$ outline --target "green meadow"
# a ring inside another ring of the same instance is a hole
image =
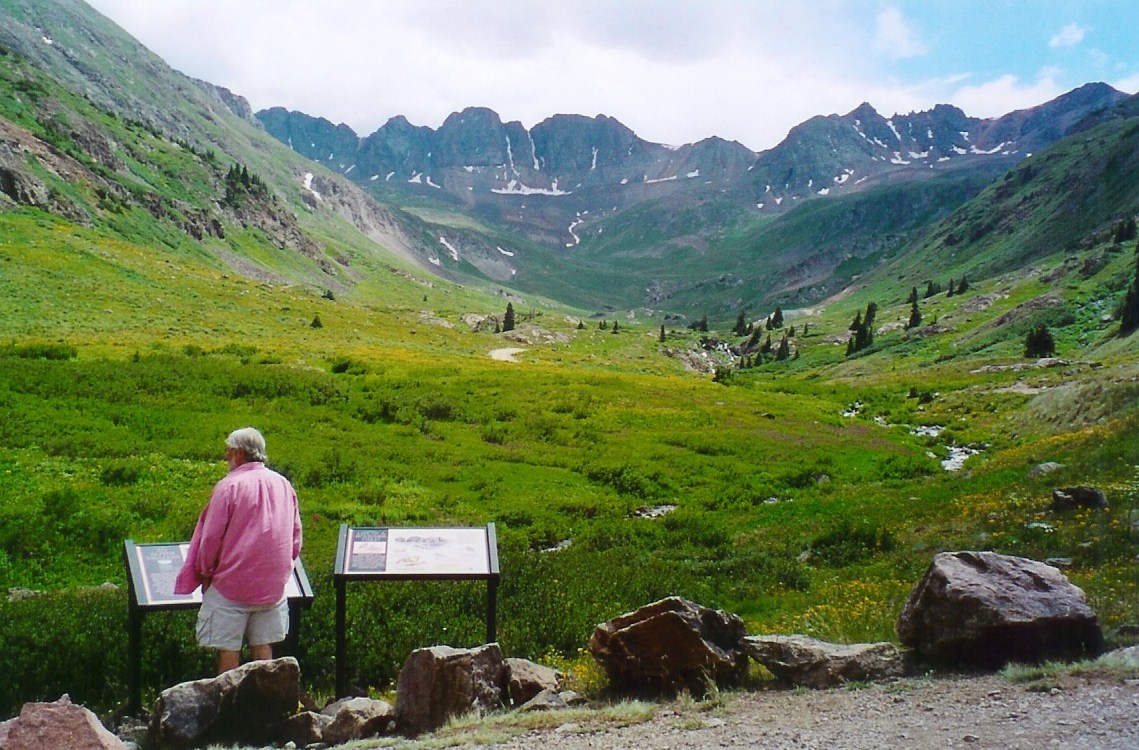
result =
[[[941,324],[915,336],[893,326],[862,353],[844,356],[850,318],[876,298],[880,326],[906,320],[908,289],[880,285],[816,311],[794,311],[794,357],[741,370],[690,372],[673,353],[698,348],[698,333],[666,327],[644,314],[610,313],[618,334],[581,313],[537,300],[519,306],[519,328],[557,334],[554,343],[521,343],[464,325],[463,313],[502,314],[502,297],[395,274],[343,292],[249,280],[183,243],[163,251],[32,211],[9,211],[0,215],[0,581],[1,670],[0,707],[9,715],[23,702],[61,695],[108,712],[126,700],[126,578],[121,559],[123,542],[186,541],[214,482],[224,475],[223,438],[233,428],[254,424],[268,437],[270,463],[297,485],[305,528],[303,559],[317,596],[303,617],[299,654],[306,689],[319,696],[332,693],[335,601],[332,572],[339,526],[496,525],[501,564],[498,637],[505,653],[558,664],[583,681],[598,679],[582,649],[597,622],[675,594],[743,616],[750,633],[802,633],[839,642],[894,640],[893,625],[908,594],[938,550],[987,549],[1041,559],[1064,557],[1068,576],[1085,589],[1106,630],[1139,620],[1137,380],[1133,341],[1119,338],[1088,298],[1110,300],[1125,285],[1135,249],[1091,248],[1109,259],[1091,277],[1067,276],[1058,310],[1023,305],[1055,287],[1030,274],[972,281],[968,295],[921,300],[924,313]],[[379,693],[390,689],[410,650],[439,643],[470,647],[483,641],[484,586],[478,583],[362,584],[349,588],[350,683]],[[191,612],[160,612],[146,617],[143,701],[170,684],[210,674],[212,660],[193,643]],[[1076,483],[1104,488],[1111,509],[1060,514],[1048,511],[1051,488]],[[1053,326],[1062,363],[1046,368],[1022,357],[1024,329],[1042,316]],[[487,353],[501,347],[522,347],[518,362],[494,361]],[[957,471],[941,464],[960,448],[974,452]],[[1049,474],[1031,472],[1044,461],[1063,465]],[[738,344],[725,320],[718,337]]]

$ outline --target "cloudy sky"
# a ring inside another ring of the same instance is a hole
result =
[[[990,117],[1039,104],[1087,82],[1104,81],[1129,94],[1139,90],[1139,41],[1134,0],[582,0],[86,0],[183,73],[224,86],[248,98],[255,110],[279,105],[348,125],[363,137],[397,114],[434,129],[452,112],[481,105],[530,127],[556,113],[614,116],[649,141],[677,145],[716,135],[760,151],[776,145],[793,126],[817,114],[847,113],[866,100],[884,115],[929,109],[937,103],[955,104],[971,116]]]

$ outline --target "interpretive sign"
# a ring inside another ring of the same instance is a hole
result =
[[[174,594],[174,583],[189,550],[189,542],[137,544],[129,539],[124,541],[124,558],[129,586],[128,613],[130,665],[129,676],[129,706],[136,709],[141,707],[141,678],[142,622],[145,615],[151,611],[188,609],[200,607],[203,593],[199,587],[189,594]],[[302,561],[298,558],[294,563],[292,574],[286,585],[285,594],[289,604],[290,626],[284,650],[290,651],[298,636],[300,624],[299,609],[311,606],[314,595]]]
[[[346,662],[346,582],[351,581],[403,580],[487,580],[487,643],[496,640],[496,600],[499,571],[495,525],[490,523],[484,528],[459,528],[449,527],[415,528],[353,527],[341,525],[334,572],[337,599],[336,622],[336,690],[338,698],[345,695],[347,687]]]
[[[137,544],[130,540],[125,540],[125,553],[133,599],[137,606],[144,609],[173,609],[198,607],[202,601],[202,592],[199,587],[189,594],[174,594],[175,579],[185,560],[190,543],[157,543]],[[285,597],[290,600],[312,601],[313,595],[304,566],[299,558],[294,561],[293,573],[286,584]]]
[[[349,576],[403,577],[427,577],[440,576],[451,578],[462,576],[487,577],[491,572],[490,534],[483,528],[357,528],[345,526],[343,566],[337,572]]]

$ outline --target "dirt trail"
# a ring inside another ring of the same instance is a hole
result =
[[[1043,750],[1048,747],[1069,750],[1134,750],[1139,747],[1139,681],[1105,673],[1070,675],[1031,684],[1017,684],[999,676],[917,678],[863,687],[816,691],[778,690],[739,693],[728,696],[720,707],[702,710],[698,705],[667,704],[648,722],[616,728],[591,729],[585,724],[530,731],[495,748],[542,748],[546,750],[688,750],[704,748],[726,748],[879,750],[883,748],[970,748],[980,750]]]
[[[489,355],[491,359],[498,361],[515,362],[519,362],[515,355],[526,351],[526,348],[500,348],[489,351]]]

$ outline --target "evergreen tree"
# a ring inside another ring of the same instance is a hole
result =
[[[783,327],[784,320],[784,316],[780,306],[776,306],[775,310],[772,316],[772,329],[778,329]]]
[[[323,325],[319,315],[315,315],[313,319],[310,324],[310,328],[317,329],[323,328]]]
[[[619,332],[619,322],[615,320],[611,330],[611,333],[615,334]]]
[[[923,296],[926,299],[931,298],[942,291],[940,284],[930,280],[927,285],[927,288]]]
[[[794,325],[792,325],[789,329],[787,335],[790,337],[794,337],[796,334],[796,330]]]
[[[922,316],[920,310],[916,301],[911,304],[911,310],[908,322],[906,326],[907,329],[911,329],[919,327],[922,321]]]
[[[664,343],[666,339],[665,327],[663,323],[660,327],[659,338],[659,342]]]
[[[876,316],[877,306],[874,301],[870,301],[867,306],[866,311],[863,317],[863,326],[869,330],[872,330]]]
[[[951,278],[948,283],[947,293],[947,297],[952,297],[955,293],[955,281]]]
[[[608,323],[606,320],[602,320],[599,324],[599,330],[608,330]]]
[[[502,328],[502,332],[507,332],[515,329],[515,313],[511,302],[508,302],[503,320]]]
[[[849,326],[848,330],[852,331],[856,331],[860,329],[863,325],[862,320],[862,315],[861,311],[856,311],[856,315]]]
[[[778,361],[786,360],[790,354],[789,343],[788,339],[785,335],[781,340],[776,351],[775,359]]]
[[[1027,333],[1025,341],[1025,351],[1024,356],[1027,358],[1036,358],[1052,356],[1055,352],[1055,343],[1052,335],[1046,326],[1042,324],[1034,327]]]
[[[1136,251],[1136,267],[1132,282],[1125,296],[1120,313],[1120,335],[1127,335],[1139,328],[1139,247]]]
[[[917,301],[918,297],[918,293],[915,285],[911,290],[910,294],[906,301],[907,303],[912,304]]]
[[[732,332],[738,336],[742,336],[747,335],[746,328],[747,328],[746,321],[746,309],[741,309],[738,315],[737,320]]]
[[[968,282],[966,276],[962,276],[957,288],[957,292],[958,296],[963,294],[967,291],[968,287]]]
[[[1136,221],[1133,216],[1132,218],[1118,222],[1114,229],[1113,238],[1113,242],[1117,244],[1127,241],[1135,240],[1137,236],[1137,230]]]
[[[579,320],[576,329],[579,330],[583,330],[585,329],[585,325],[583,320]]]
[[[698,330],[705,333],[709,331],[707,317],[705,314],[702,318],[698,325],[697,331]]]
[[[771,352],[772,348],[771,337],[769,332],[764,343],[760,349],[760,354],[767,354]]]

